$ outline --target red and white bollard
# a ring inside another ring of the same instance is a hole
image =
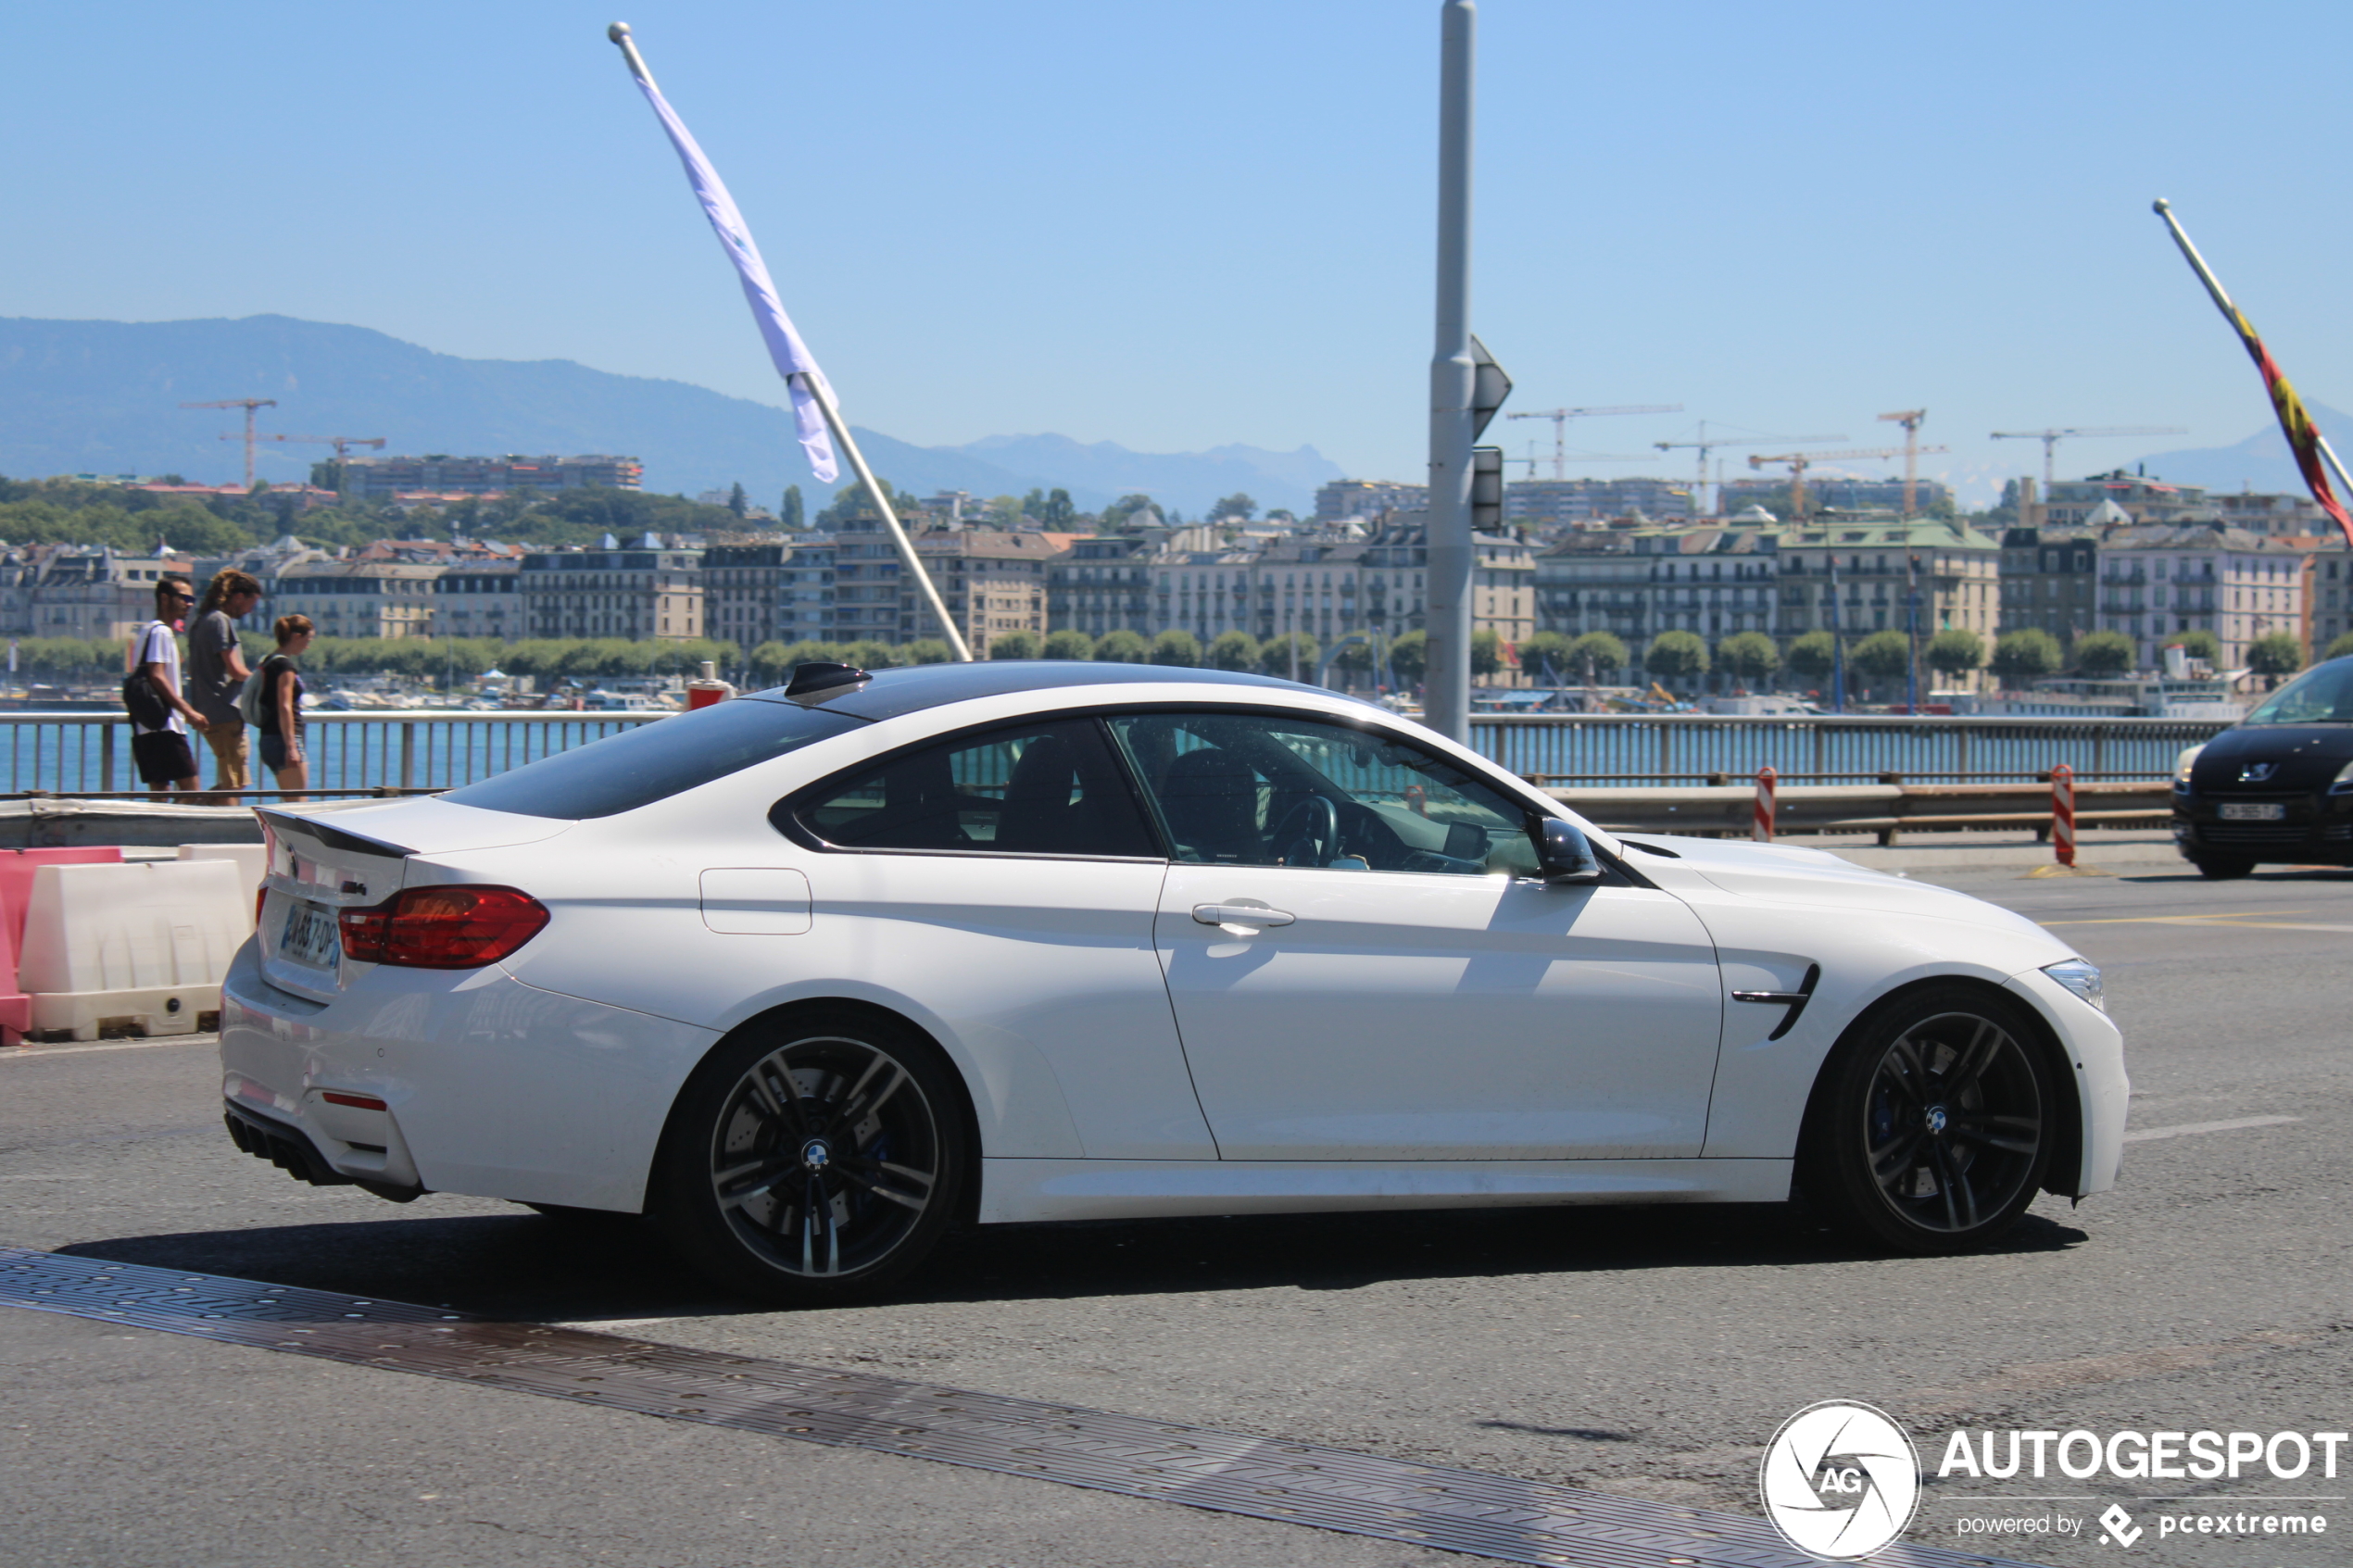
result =
[[[730,699],[736,695],[736,688],[731,684],[717,677],[715,661],[701,661],[699,677],[686,684],[686,709],[690,711]]]
[[[1770,843],[1775,834],[1776,792],[1778,775],[1773,767],[1766,766],[1759,769],[1756,775],[1756,789],[1753,824],[1753,836],[1757,842]]]
[[[2057,863],[2070,868],[2076,864],[2076,841],[2073,774],[2070,766],[2060,764],[2051,770],[2052,796],[2052,822],[2051,834]]]

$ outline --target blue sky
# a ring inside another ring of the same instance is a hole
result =
[[[1361,476],[1417,478],[1425,457],[1438,19],[1431,0],[708,2],[230,4],[11,6],[0,315],[140,320],[279,313],[363,325],[470,358],[560,358],[781,401],[728,270],[602,29],[618,13],[738,195],[803,332],[859,422],[926,445],[1040,430],[1151,450],[1312,445]],[[2045,424],[2183,424],[2191,434],[2063,448],[2062,470],[2242,438],[2269,415],[2258,381],[2147,210],[2167,194],[2307,395],[2353,408],[2353,320],[2342,307],[2348,208],[2331,175],[2353,6],[2274,3],[2221,25],[2211,7],[2168,4],[1603,6],[1492,0],[1481,6],[1475,325],[1518,383],[1512,408],[1680,402],[1685,414],[1587,420],[1571,436],[1587,451],[1639,452],[1694,422],[1886,441],[1877,412],[1922,405],[1952,457],[1923,461],[1971,486],[2039,469],[2040,445],[1984,437]],[[1515,456],[1548,424],[1498,425]],[[1593,463],[1572,472],[1660,471],[1658,463]]]

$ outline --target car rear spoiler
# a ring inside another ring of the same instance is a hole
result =
[[[358,834],[330,826],[315,818],[293,815],[279,809],[256,808],[256,815],[281,837],[307,838],[322,847],[401,859],[416,854],[415,848]]]

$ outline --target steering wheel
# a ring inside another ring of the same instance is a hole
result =
[[[1340,843],[1338,812],[1332,801],[1319,795],[1309,795],[1286,811],[1269,836],[1278,863],[1293,866],[1327,866],[1338,854]]]

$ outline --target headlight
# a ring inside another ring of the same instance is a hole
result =
[[[2353,762],[2348,762],[2335,777],[2330,787],[2330,793],[2343,793],[2353,792]]]
[[[2186,791],[2190,785],[2191,771],[2197,757],[2204,748],[2202,745],[2185,748],[2178,756],[2174,771],[2173,781],[2175,789]]]
[[[2067,989],[2095,1008],[2105,1010],[2103,978],[2100,972],[2095,965],[2080,958],[2071,958],[2045,967],[2043,972]]]

